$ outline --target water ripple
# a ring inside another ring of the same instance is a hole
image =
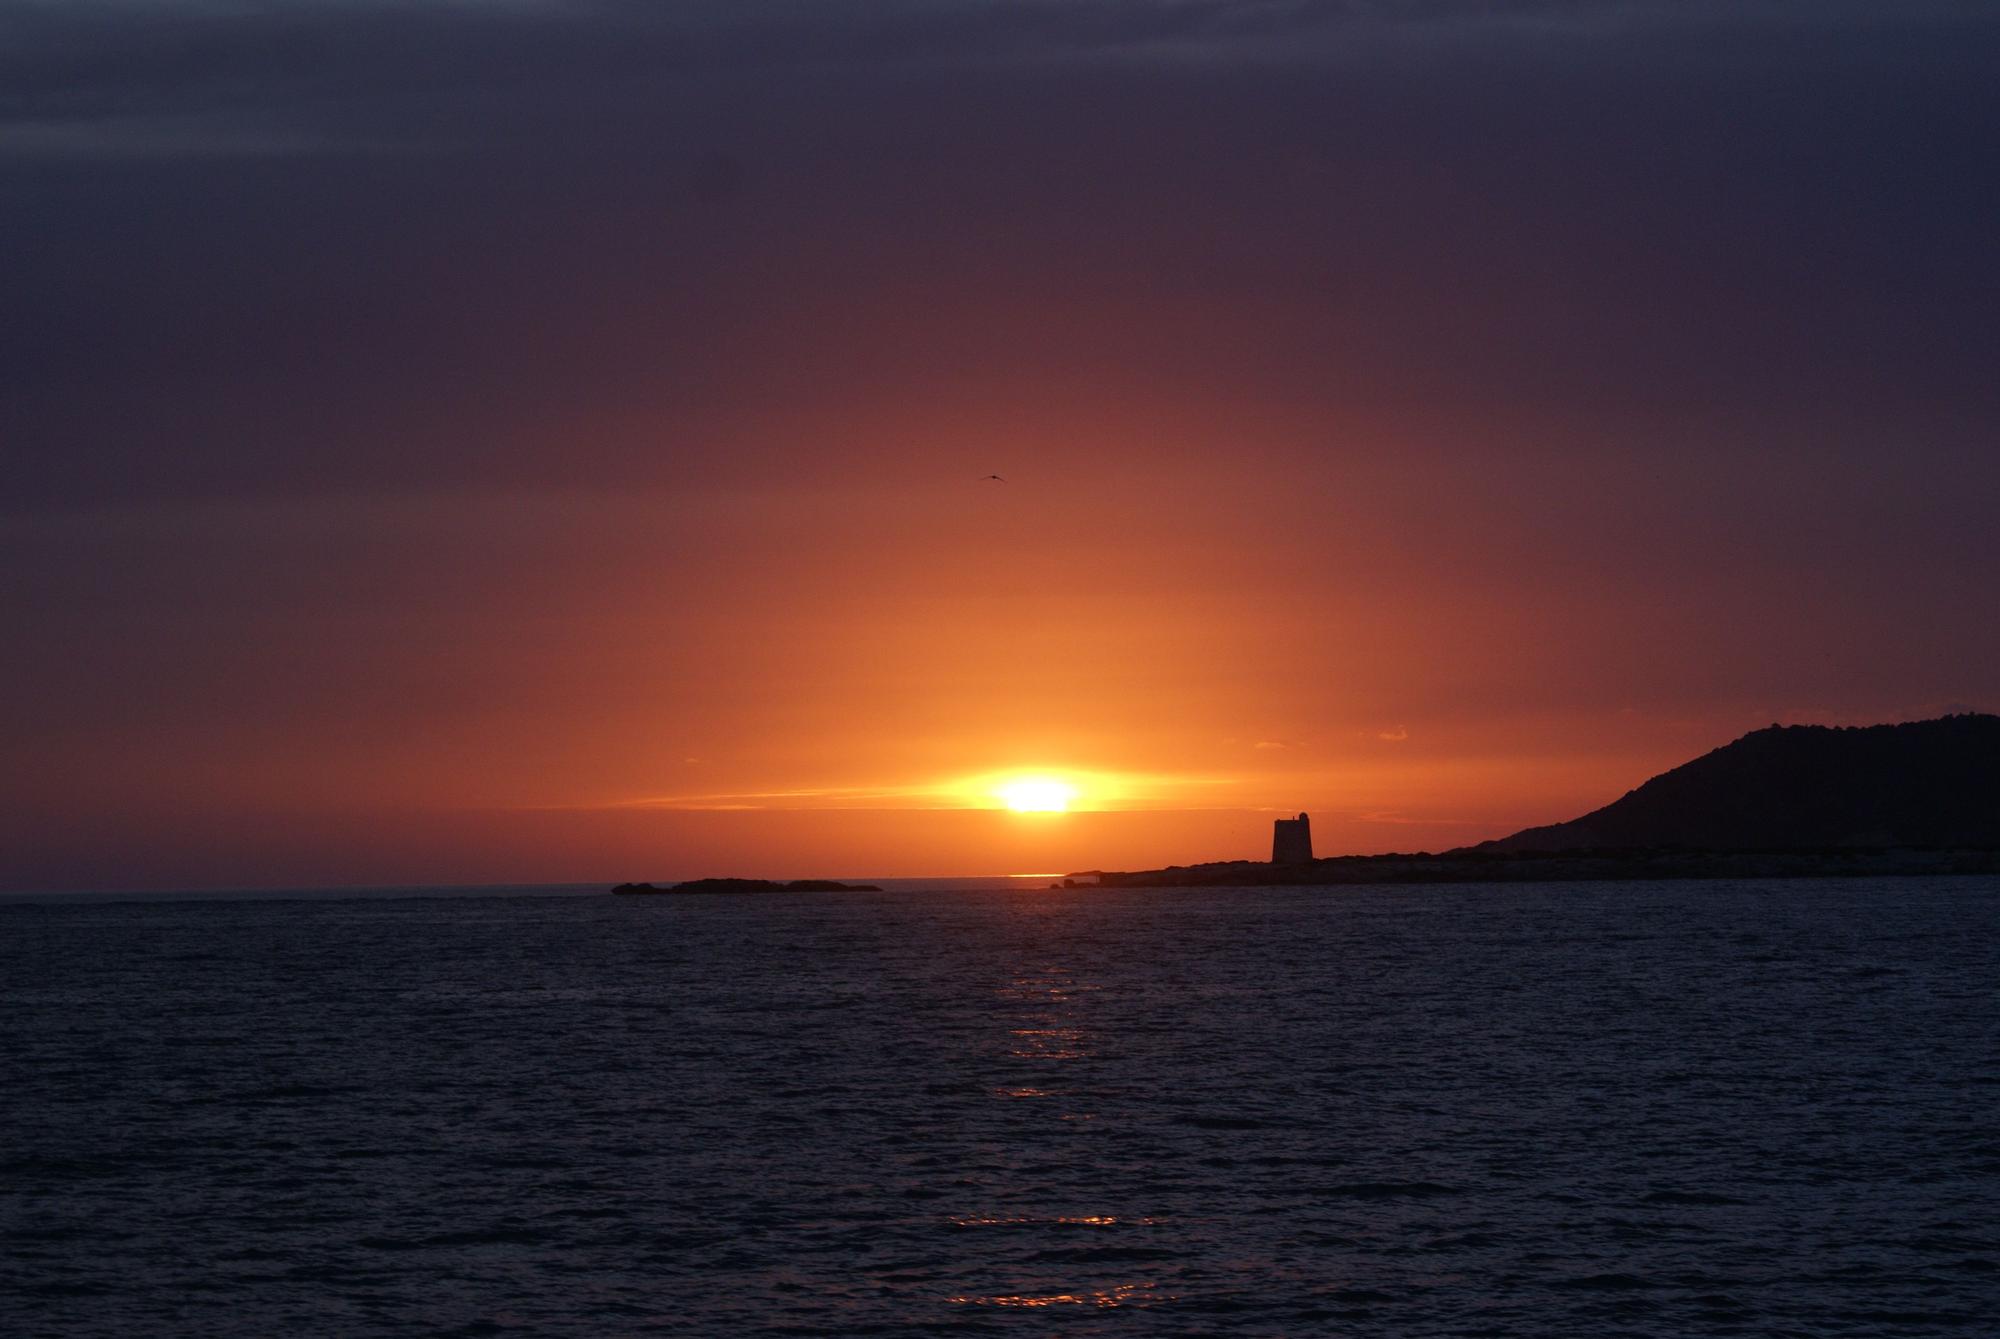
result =
[[[0,1332],[35,1336],[346,1334],[1147,1334],[1670,1335],[1985,1336],[2000,1308],[2000,1150],[1991,1106],[2000,1033],[2000,882],[1969,880],[1454,889],[896,893],[759,899],[493,898],[0,905]]]

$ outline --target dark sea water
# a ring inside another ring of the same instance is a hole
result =
[[[173,899],[48,898],[0,903],[0,1331],[10,1335],[539,1334],[2000,1335],[2000,881],[1962,879],[1390,889],[974,891],[660,899],[565,895]]]

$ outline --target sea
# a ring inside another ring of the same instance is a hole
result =
[[[638,898],[570,888],[0,898],[0,1332],[10,1336],[523,1335],[1994,1336],[2000,1327],[2000,879],[1960,878],[1257,889],[1050,889],[1035,882],[903,881],[882,892]]]

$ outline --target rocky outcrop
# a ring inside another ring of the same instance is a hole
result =
[[[1533,828],[1468,849],[1504,853],[1677,848],[1698,851],[2000,848],[2000,715],[1958,715],[1920,722],[1863,727],[1775,726],[1759,730],[1648,781],[1610,805],[1565,823]]]

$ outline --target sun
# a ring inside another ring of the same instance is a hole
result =
[[[1079,794],[1078,788],[1070,783],[1049,777],[1019,777],[1005,781],[994,789],[993,794],[1011,810],[1018,813],[1065,813]]]

